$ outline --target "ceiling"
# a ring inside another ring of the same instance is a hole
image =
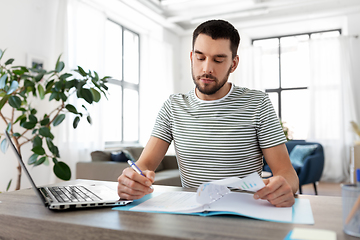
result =
[[[360,12],[360,0],[120,0],[120,1],[145,14],[152,19],[173,31],[180,34],[191,30],[200,23],[209,19],[223,19],[241,24],[245,27],[262,22],[284,19],[304,18],[308,19],[318,17],[334,16],[354,12]]]

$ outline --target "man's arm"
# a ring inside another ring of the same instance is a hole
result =
[[[295,202],[294,195],[297,191],[299,186],[299,182],[298,177],[290,161],[287,149],[284,143],[277,146],[265,149],[262,149],[265,158],[267,163],[272,171],[273,177],[264,180],[265,185],[267,186],[255,193],[254,198],[259,198],[268,200],[272,204],[278,207],[287,207],[292,206]]]
[[[154,181],[155,177],[154,171],[158,167],[165,155],[167,151],[170,144],[158,138],[154,137],[150,137],[150,138],[141,155],[136,163],[137,166],[142,170],[145,177],[137,173],[131,168],[129,167],[125,169],[118,179],[118,194],[122,199],[126,199],[130,200],[142,198],[145,195],[150,193],[154,190],[150,187]]]

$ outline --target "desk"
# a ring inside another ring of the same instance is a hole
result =
[[[342,230],[342,220],[341,197],[309,196],[304,195],[298,197],[310,199],[315,225],[303,225],[262,221],[236,216],[215,216],[209,217],[152,213],[117,211],[110,208],[87,209],[61,212],[54,212],[44,207],[32,189],[26,189],[18,191],[0,194],[0,239],[94,239],[98,240],[131,239],[161,240],[166,239],[216,239],[220,240],[233,239],[244,239],[267,240],[272,239],[281,240],[295,227],[325,229],[336,231],[338,240],[347,239],[359,239],[346,235]],[[179,187],[155,186],[155,191],[178,191],[183,189]],[[81,183],[87,184],[88,180],[73,180],[70,184]],[[110,186],[117,188],[117,182],[106,182]]]

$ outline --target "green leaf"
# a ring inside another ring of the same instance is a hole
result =
[[[53,160],[53,162],[55,165],[58,164],[58,160],[55,158],[51,159]]]
[[[47,159],[47,158],[48,157],[44,156],[42,157],[38,160],[35,162],[34,166],[38,166],[44,163]]]
[[[41,100],[43,100],[45,96],[45,91],[42,85],[39,84],[38,87],[39,96]]]
[[[8,191],[11,185],[12,181],[12,178],[8,183],[6,190],[7,191]]]
[[[14,124],[18,122],[19,121],[20,121],[25,118],[26,120],[26,116],[27,115],[23,114],[21,115],[15,120]]]
[[[31,114],[30,116],[29,114],[29,122],[33,123],[37,123],[38,121],[38,120],[35,115]]]
[[[62,122],[65,118],[65,114],[61,114],[59,115],[55,118],[53,122],[53,126],[56,126],[62,123]]]
[[[35,163],[36,162],[39,155],[35,153],[33,154],[32,154],[28,160],[28,164],[31,165]]]
[[[88,115],[87,118],[88,123],[91,124],[92,124],[92,117],[91,119],[90,115]]]
[[[16,80],[15,80],[11,82],[11,85],[8,91],[7,92],[8,95],[12,93],[18,88],[19,84]]]
[[[13,63],[14,59],[12,58],[10,59],[8,59],[5,63],[5,65],[8,65]]]
[[[0,48],[0,61],[2,57],[6,50],[2,51]]]
[[[45,153],[45,151],[43,147],[41,146],[37,146],[33,148],[30,150],[39,155],[44,155]]]
[[[1,76],[0,81],[0,89],[4,89],[5,85],[6,85],[6,81],[8,76],[7,74],[3,74],[5,75]]]
[[[78,66],[78,71],[83,77],[87,76],[87,74],[83,69],[82,67]]]
[[[41,136],[48,137],[52,138],[52,135],[49,128],[47,127],[42,127],[39,129],[39,133]]]
[[[53,168],[53,171],[57,177],[65,181],[70,180],[71,176],[71,171],[69,167],[66,163],[60,161],[56,163]]]
[[[54,147],[54,145],[51,139],[50,138],[46,138],[46,142],[48,147],[48,149],[50,149]]]
[[[78,114],[78,112],[76,108],[72,105],[70,104],[68,104],[64,107],[70,112],[76,114]]]
[[[83,88],[80,91],[81,98],[82,98],[88,102],[90,105],[93,101],[93,97],[92,93],[89,89]]]
[[[21,99],[17,96],[11,96],[8,101],[9,105],[14,108],[17,109],[21,107],[21,103],[22,103]]]
[[[44,73],[40,73],[34,77],[35,82],[39,82],[44,76]]]
[[[80,119],[77,115],[77,118],[76,116],[73,122],[73,128],[76,129],[80,120]]]
[[[65,73],[63,74],[59,77],[62,81],[63,80],[67,78],[72,76],[73,75],[69,73]]]
[[[65,65],[64,62],[60,61],[58,62],[57,62],[56,66],[55,71],[59,73],[60,72],[64,69]]]
[[[36,123],[34,122],[24,122],[19,125],[22,126],[24,128],[29,129],[33,129],[36,125]]]
[[[9,98],[11,96],[7,95],[3,97],[0,101],[0,110],[1,110]]]
[[[34,115],[37,113],[37,110],[33,108],[32,110],[31,108],[31,114]]]
[[[8,148],[9,144],[6,138],[2,140],[1,145],[1,150],[3,153],[7,153],[6,152]]]
[[[19,137],[21,136],[20,133],[15,132],[13,135],[13,136],[18,138]]]
[[[59,97],[59,93],[58,92],[55,92],[51,93],[51,94],[49,98],[49,102],[50,101],[53,99],[58,100],[61,99]]]
[[[93,88],[90,88],[90,90],[93,96],[93,99],[96,103],[97,101],[98,103],[101,98],[101,96],[99,92]]]
[[[42,146],[42,140],[39,136],[35,136],[35,138],[33,140],[33,147]]]
[[[46,126],[50,121],[51,120],[47,117],[45,118],[44,119],[40,121],[41,126]]]

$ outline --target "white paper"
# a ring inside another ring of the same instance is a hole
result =
[[[313,240],[336,240],[336,232],[328,230],[318,229],[297,228],[294,228],[290,237],[290,239],[294,239]]]
[[[256,192],[257,191],[264,187],[265,187],[265,185],[258,173],[255,172],[245,177],[245,178],[240,179],[242,178],[233,177],[227,178],[210,182],[216,184],[220,185],[224,185],[228,187],[237,188],[244,190]]]
[[[143,211],[162,212],[185,213],[197,213],[205,211],[218,211],[231,213],[235,213],[239,215],[251,217],[258,219],[264,220],[286,222],[292,222],[292,207],[284,208],[279,208],[275,207],[265,200],[255,200],[252,194],[247,193],[231,192],[225,195],[218,200],[209,204],[202,205],[196,202],[196,193],[192,192],[168,192],[158,195],[130,209],[133,211]]]

